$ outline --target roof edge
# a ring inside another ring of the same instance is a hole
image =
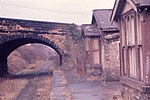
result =
[[[116,14],[119,3],[119,0],[116,0],[113,7],[112,13],[110,19],[110,20],[112,24],[115,19],[115,14]]]
[[[95,12],[93,11],[98,11],[109,10],[114,10],[112,9],[94,9],[91,11]]]

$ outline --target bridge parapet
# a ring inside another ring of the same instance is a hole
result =
[[[2,43],[6,41],[7,40],[8,40],[12,39],[7,37],[13,37],[14,40],[15,36],[17,39],[18,35],[20,37],[19,33],[20,34],[25,34],[21,36],[27,38],[28,38],[27,34],[28,35],[30,35],[29,38],[32,35],[30,34],[35,34],[41,37],[47,38],[48,39],[59,47],[60,49],[65,51],[65,46],[64,46],[66,34],[68,34],[70,31],[70,27],[72,24],[61,23],[51,22],[36,21],[26,20],[12,19],[4,18],[0,18],[0,43]]]
[[[71,24],[62,23],[50,22],[37,21],[23,20],[14,19],[0,18],[0,34],[11,34],[15,32],[22,33],[27,33],[42,34],[50,34],[65,35],[68,31],[69,33],[69,27]]]

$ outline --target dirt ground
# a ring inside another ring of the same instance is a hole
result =
[[[48,66],[52,65],[51,62],[46,62],[40,65],[42,66],[40,67],[39,68],[34,70],[34,69],[27,71],[27,69],[24,71],[23,71],[16,75],[11,75],[13,74],[8,75],[5,77],[1,79],[0,84],[0,100],[49,100],[51,91],[51,87],[52,77],[49,69],[50,67]]]

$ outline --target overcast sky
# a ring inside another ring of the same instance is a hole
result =
[[[72,23],[81,24],[91,23],[92,14],[92,10],[95,9],[112,9],[114,4],[115,0],[0,0],[0,15],[1,17],[22,19],[37,20],[55,22]]]

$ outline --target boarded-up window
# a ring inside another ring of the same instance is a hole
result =
[[[137,31],[137,44],[140,45],[141,45],[142,41],[141,26],[141,18],[139,14],[136,15],[136,19]]]
[[[86,44],[86,50],[88,51],[90,49],[89,47],[89,43],[90,39],[88,38],[87,38],[84,40],[86,41],[85,46]]]
[[[99,38],[93,38],[92,45],[93,59],[93,64],[100,64],[100,58],[99,45],[100,45],[99,42]]]
[[[99,51],[93,51],[93,63],[96,64],[100,64],[99,53]]]
[[[143,72],[143,59],[142,48],[141,45],[138,49],[138,62],[139,68],[140,72],[139,70],[140,74],[140,80],[143,80],[144,79]]]
[[[128,33],[130,33],[129,29],[130,31],[130,27],[129,16],[126,20],[126,37],[127,45],[131,44],[130,43],[130,34]]]
[[[137,73],[136,62],[136,57],[135,48],[129,48],[129,64],[130,72],[130,76],[136,78],[137,77]]]
[[[124,49],[122,49],[122,60],[121,58],[122,62],[122,71],[124,72],[122,72],[125,77],[124,73],[125,75],[125,71],[124,60]]]
[[[121,36],[122,46],[125,46],[125,25],[124,20],[121,20]]]
[[[126,33],[127,45],[135,45],[135,19],[133,15],[131,15],[127,17],[126,22]]]
[[[131,35],[130,42],[131,40],[131,45],[135,45],[135,26],[134,28],[135,22],[134,24],[135,20],[134,22],[135,19],[133,15],[131,15],[131,24],[130,28],[131,26],[130,31]]]
[[[124,76],[130,77],[131,78],[135,78],[137,80],[144,81],[144,63],[143,59],[142,38],[142,29],[143,31],[142,22],[142,15],[134,11],[130,11],[130,12],[125,14],[122,16],[121,17],[121,23],[120,23],[122,27],[120,27],[121,35],[121,39],[122,47],[120,49],[122,50],[121,57],[121,68],[123,73],[121,74]],[[124,19],[124,23],[123,21]],[[123,34],[124,33],[126,34]]]
[[[137,69],[136,62],[136,58],[135,45],[134,47],[135,43],[135,18],[134,14],[131,14],[127,16],[126,19],[126,25],[125,23],[126,27],[125,25],[126,29],[126,37],[127,45],[130,46],[128,50],[129,56],[128,54],[129,59],[128,60],[129,64],[129,68],[130,72],[129,70],[130,74],[129,72],[130,77],[132,77],[136,78],[137,76]]]
[[[122,52],[122,62],[123,60],[122,64],[123,68],[123,73],[125,77],[127,74],[127,70],[126,57],[126,51],[123,47]]]
[[[135,20],[135,19],[133,15],[131,15],[130,19],[131,19],[130,23],[131,21],[130,25],[131,24],[130,28],[131,26],[130,30],[131,38],[130,39],[131,45],[135,45],[135,22],[134,24]]]
[[[98,38],[94,38],[93,41],[93,50],[98,50],[99,48],[99,39]]]

